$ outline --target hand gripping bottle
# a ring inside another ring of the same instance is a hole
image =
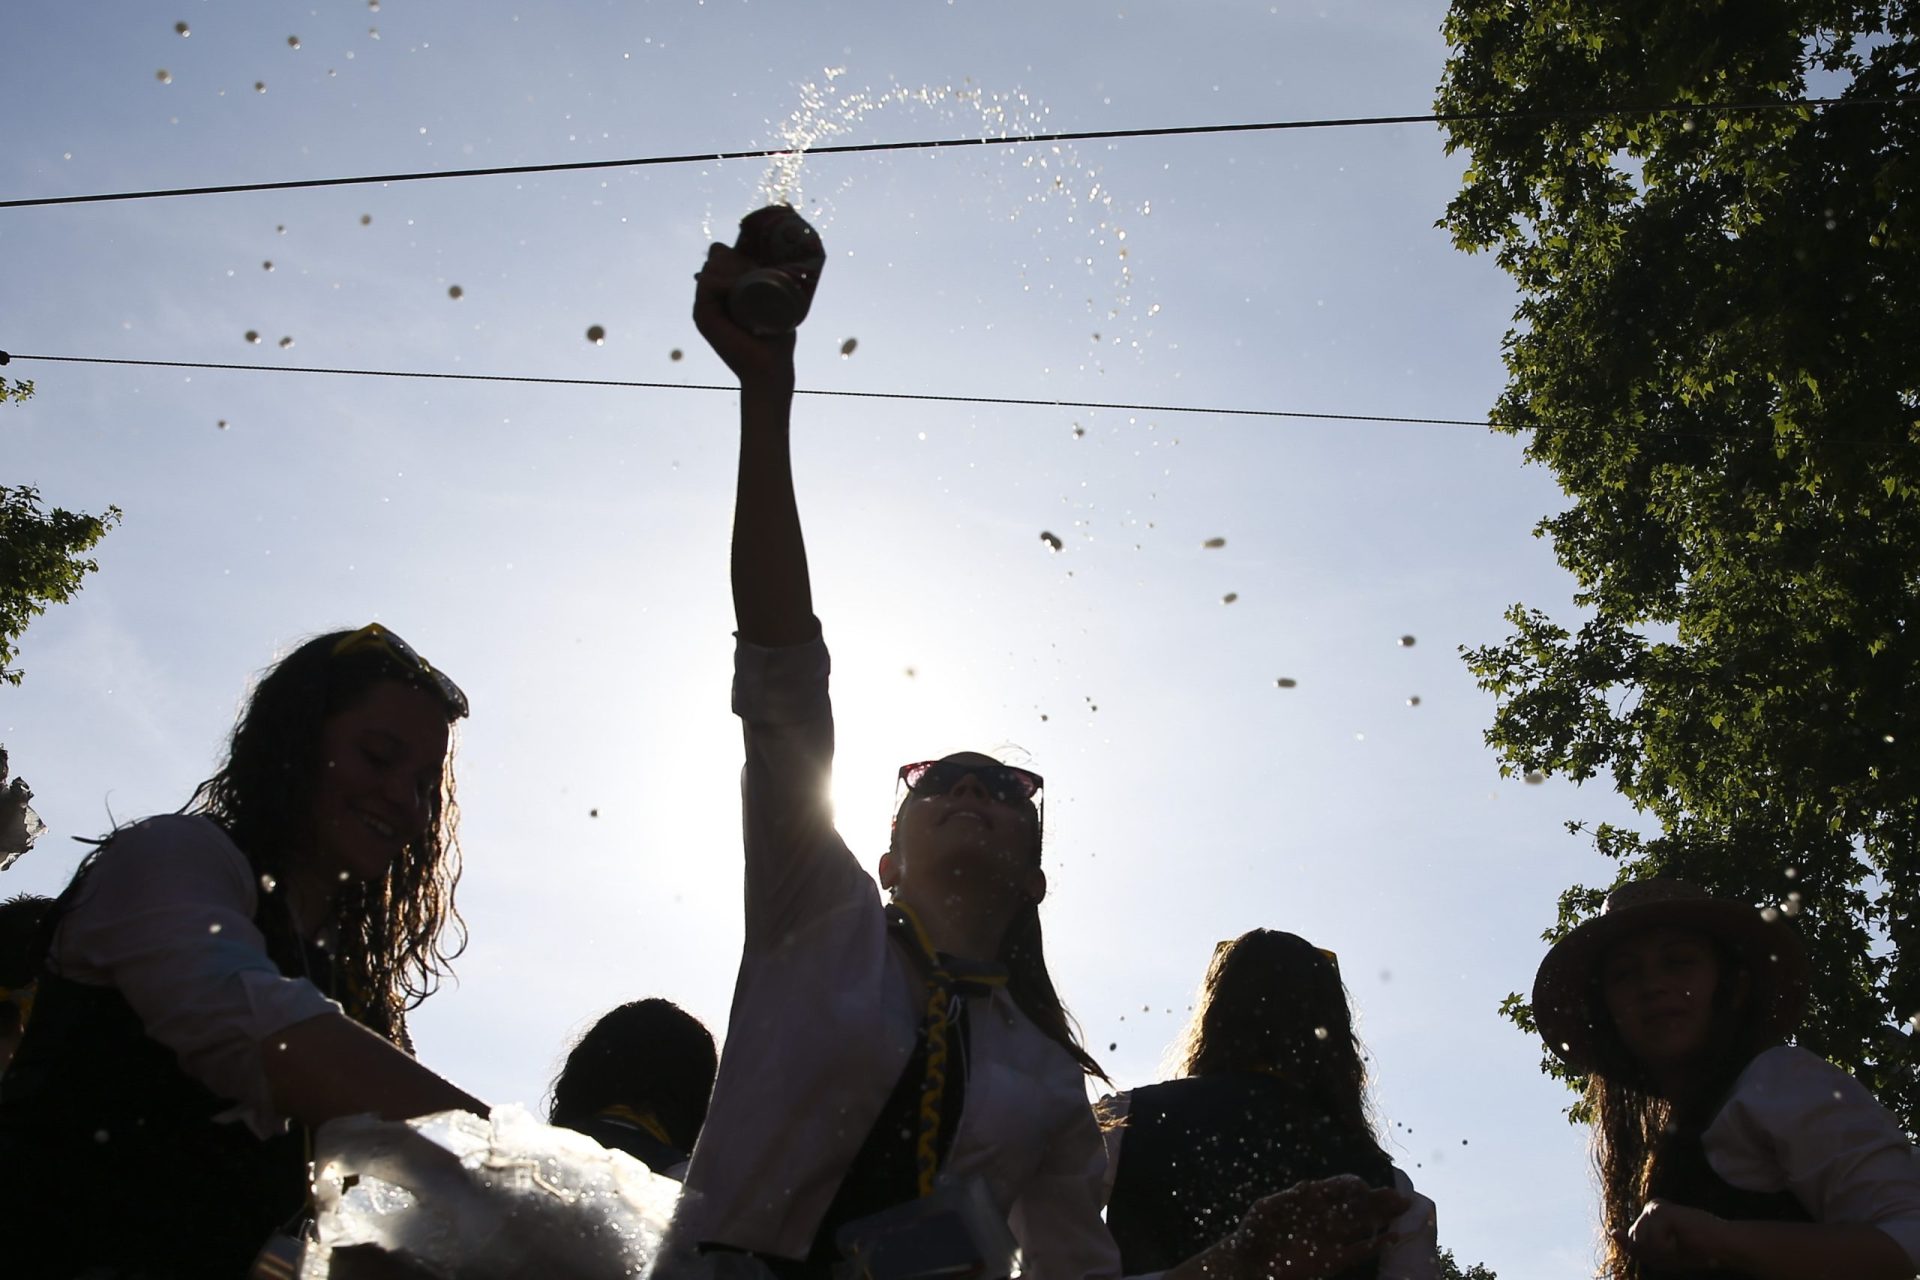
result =
[[[743,218],[735,248],[756,265],[737,280],[729,292],[728,309],[735,322],[758,336],[777,336],[793,332],[806,316],[825,260],[824,248],[814,228],[790,206],[772,204]]]

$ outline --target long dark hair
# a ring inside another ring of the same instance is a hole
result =
[[[691,1150],[705,1121],[717,1067],[715,1041],[705,1026],[668,999],[651,998],[626,1003],[606,1013],[575,1043],[553,1085],[549,1120],[553,1125],[576,1128],[609,1106],[624,1105],[650,1112],[666,1132],[670,1143],[684,1153]]]
[[[1607,1280],[1642,1280],[1645,1272],[1619,1241],[1651,1197],[1660,1193],[1669,1171],[1686,1165],[1685,1144],[1696,1144],[1740,1072],[1757,1054],[1775,1042],[1765,1031],[1758,1001],[1737,1001],[1738,978],[1749,971],[1745,958],[1717,939],[1710,939],[1717,965],[1707,1061],[1689,1095],[1678,1099],[1662,1096],[1644,1066],[1629,1052],[1614,1027],[1600,987],[1600,966],[1596,963],[1589,987],[1588,1003],[1596,1033],[1597,1066],[1586,1078],[1584,1099],[1592,1129],[1591,1152],[1602,1200],[1602,1276]]]
[[[439,694],[433,683],[384,650],[366,646],[335,657],[334,647],[348,632],[322,634],[302,644],[260,676],[234,729],[225,764],[197,787],[182,812],[208,816],[223,828],[267,884],[283,877],[304,854],[315,783],[323,767],[323,729],[328,717],[354,706],[382,681],[401,681]],[[410,1051],[405,1014],[432,993],[466,943],[466,932],[453,900],[460,869],[451,739],[439,786],[432,791],[424,834],[408,843],[383,880],[342,882],[333,900],[335,993],[354,1020]]]
[[[1078,1027],[1058,993],[1047,966],[1038,902],[1028,902],[1014,918],[1003,937],[997,961],[1008,970],[1008,994],[1031,1023],[1064,1050],[1086,1075],[1111,1085],[1111,1079],[1081,1042]],[[1033,833],[1032,861],[1037,867],[1042,861],[1044,837],[1040,812],[1031,800],[1015,802],[1031,817],[1028,825]],[[895,812],[894,825],[897,830],[899,812],[914,796],[908,791]]]
[[[1255,1071],[1276,1075],[1304,1090],[1319,1110],[1345,1130],[1380,1147],[1367,1102],[1367,1078],[1362,1045],[1354,1031],[1348,995],[1335,960],[1295,933],[1257,928],[1215,948],[1192,1019],[1176,1051],[1176,1074],[1183,1076]]]

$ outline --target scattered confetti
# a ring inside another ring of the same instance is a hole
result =
[[[1322,1026],[1316,1026],[1313,1033],[1316,1039],[1323,1041],[1329,1039],[1329,1032],[1327,1028]]]
[[[263,892],[270,893],[274,892],[277,887],[277,881],[275,877],[270,874],[263,874],[259,875],[259,883]]]
[[[294,339],[290,336],[283,336],[278,343],[279,347],[284,350],[293,347],[294,343]]]
[[[264,81],[256,81],[253,87],[256,93],[264,94],[267,90]]]
[[[1083,438],[1086,433],[1086,429],[1081,424],[1075,423],[1072,427],[1072,433],[1075,439]]]
[[[1229,605],[1237,601],[1239,593],[1231,591],[1222,596],[1222,604]]]
[[[225,419],[219,419],[216,424],[218,429],[223,430],[228,429],[228,421]]]
[[[301,39],[296,35],[290,35],[287,39],[288,46],[292,49],[299,49],[301,46]]]
[[[1761,910],[1760,915],[1764,922],[1773,923],[1779,920],[1781,913],[1778,908],[1770,907],[1766,907]]]
[[[1215,537],[1207,538],[1202,545],[1204,549],[1217,549],[1224,548],[1227,544],[1227,540],[1223,537]]]
[[[1276,679],[1276,687],[1283,689],[1292,689],[1297,687],[1298,683],[1297,679],[1290,677],[1280,677]]]
[[[276,226],[276,233],[282,235],[286,233],[286,228],[284,224],[280,224]]]
[[[595,345],[603,345],[606,336],[606,332],[603,326],[597,324],[589,327],[586,331],[586,339]]]
[[[261,336],[257,330],[247,330],[244,336],[246,341],[251,344],[258,344],[261,340]]]
[[[1411,695],[1406,700],[1407,707],[1417,707],[1421,705],[1421,699],[1419,695]]]
[[[464,289],[459,285],[455,284],[450,286],[448,290],[448,295],[450,299],[459,300],[464,296]]]
[[[156,71],[156,79],[163,85],[171,83],[172,79],[170,72],[164,69]]]
[[[849,357],[854,353],[858,345],[858,338],[850,337],[843,341],[840,348],[840,353],[843,358]]]
[[[1063,542],[1058,536],[1049,531],[1042,531],[1039,536],[1052,552],[1060,552],[1063,548]]]
[[[1399,647],[1407,648],[1414,647],[1417,642],[1415,635],[1408,634],[1400,637],[1397,642]]]
[[[274,263],[270,260],[266,260],[262,262],[263,270],[270,272],[274,270]]]
[[[183,20],[175,23],[175,30],[178,35],[182,37],[189,37],[191,33],[189,24]]]

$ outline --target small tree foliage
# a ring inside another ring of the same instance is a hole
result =
[[[18,686],[24,674],[12,665],[18,658],[18,638],[32,619],[43,613],[49,604],[64,603],[81,588],[83,576],[97,569],[96,562],[84,557],[122,516],[117,506],[98,516],[59,509],[43,511],[38,491],[31,486],[0,486],[0,681]],[[0,378],[0,403],[24,403],[35,392],[32,381],[10,384]]]

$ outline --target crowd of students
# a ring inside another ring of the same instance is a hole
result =
[[[1365,1070],[1337,957],[1297,935],[1261,928],[1219,945],[1172,1080],[1090,1101],[1090,1082],[1111,1083],[1078,1036],[1048,970],[1039,906],[1046,894],[1043,778],[967,750],[903,766],[888,849],[871,876],[836,831],[827,799],[834,746],[828,650],[814,608],[790,462],[794,340],[737,326],[723,300],[749,262],[716,244],[698,278],[694,323],[742,384],[732,583],[738,630],[732,706],[744,725],[745,943],[724,1046],[669,1002],[643,999],[610,1012],[577,1042],[554,1086],[550,1118],[684,1182],[672,1265],[800,1278],[958,1276],[1091,1280],[1157,1273],[1179,1280],[1436,1279],[1436,1211],[1384,1152],[1367,1110]],[[395,1119],[488,1106],[413,1057],[406,1015],[433,991],[463,937],[452,899],[460,868],[449,732],[469,707],[457,684],[378,624],[310,639],[258,681],[221,768],[175,813],[132,823],[99,842],[60,897],[0,906],[0,997],[0,1231],[7,1277],[121,1280],[248,1276],[267,1241],[302,1231],[314,1129],[355,1113]],[[1920,1272],[1920,1166],[1899,1124],[1845,1073],[1789,1043],[1806,1003],[1805,959],[1789,923],[1667,880],[1626,884],[1542,961],[1532,1005],[1547,1045],[1590,1081],[1608,1280],[1693,1276],[1891,1280]]]

